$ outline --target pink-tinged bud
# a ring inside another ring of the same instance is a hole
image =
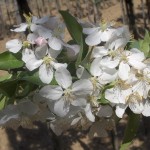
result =
[[[35,41],[35,43],[39,46],[40,46],[47,43],[47,40],[46,39],[42,37],[38,37]]]

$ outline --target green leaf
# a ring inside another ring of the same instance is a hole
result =
[[[83,30],[82,27],[73,16],[66,11],[59,11],[63,18],[66,24],[68,30],[70,34],[74,41],[76,41],[77,44],[80,45],[80,51],[78,55],[76,63],[76,67],[78,67],[78,66],[81,62],[82,60],[86,55],[88,51],[88,47],[85,43],[85,39],[83,34],[82,31]]]
[[[1,110],[5,107],[6,97],[7,96],[3,96],[1,93],[0,95],[0,110]]]
[[[145,41],[144,40],[140,46],[140,50],[143,51],[146,57],[148,56],[150,49],[150,44],[147,42]]]
[[[145,30],[145,34],[144,39],[145,42],[150,43],[150,35],[148,30]]]
[[[139,41],[135,40],[130,44],[130,49],[135,48],[139,49],[140,51],[140,45]]]
[[[15,97],[19,99],[20,99],[27,96],[27,95],[38,87],[39,86],[37,86],[34,84],[30,83],[26,81],[20,81],[20,82],[17,87]]]
[[[11,97],[13,97],[15,94],[18,82],[18,80],[16,79],[8,79],[10,80],[5,80],[1,82],[0,83],[0,93],[1,93],[6,96]]]
[[[0,54],[0,70],[8,70],[22,67],[24,64],[24,63],[21,59],[21,57],[19,53],[17,54],[13,54],[7,51]]]
[[[139,126],[140,120],[140,115],[134,114],[134,113],[130,111],[128,117],[128,122],[127,127],[126,127],[124,136],[122,146],[121,144],[120,150],[128,150],[129,145],[133,142],[132,141],[136,134]]]
[[[19,75],[20,79],[18,80],[23,80],[27,81],[36,85],[46,85],[40,80],[38,71],[36,69],[35,71],[29,72],[23,72]]]
[[[66,24],[68,30],[71,36],[76,42],[76,43],[80,45],[82,41],[83,36],[82,31],[82,27],[81,26],[72,15],[67,12],[69,11],[59,11],[63,18]]]
[[[97,101],[101,104],[109,104],[109,102],[106,98],[105,100],[105,96],[103,94],[102,97]]]

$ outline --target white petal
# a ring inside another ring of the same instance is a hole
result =
[[[42,64],[39,69],[39,77],[43,83],[49,84],[52,80],[53,78],[53,68],[49,66],[47,68],[46,64]]]
[[[53,16],[48,18],[50,19],[45,23],[46,27],[50,28],[50,30],[54,30],[58,25],[59,23],[60,25],[60,21],[58,17],[55,17]]]
[[[99,29],[99,26],[98,28],[96,27],[94,28],[83,28],[83,33],[86,34],[91,34]]]
[[[35,44],[35,41],[38,37],[38,35],[34,33],[30,33],[29,35],[28,33],[27,40],[28,41],[33,44]]]
[[[26,67],[31,71],[32,71],[40,66],[43,62],[43,60],[38,60],[35,58],[30,59],[27,63],[26,61]]]
[[[144,105],[144,112],[143,110],[142,114],[147,117],[150,116],[150,100],[148,99],[147,99]]]
[[[100,60],[102,59],[97,58],[96,59],[95,58],[91,64],[90,71],[90,73],[94,76],[100,76],[102,73],[102,69],[100,67]]]
[[[51,63],[56,70],[58,70],[60,68],[65,68],[66,69],[67,68],[67,64],[65,63],[57,63],[53,62]]]
[[[79,67],[76,72],[78,78],[81,79],[87,79],[91,77],[90,73],[82,66],[80,64]]]
[[[50,38],[49,37],[48,44],[52,49],[57,50],[61,50],[62,48],[62,44],[61,40],[58,39],[54,37]]]
[[[96,31],[86,37],[85,41],[87,45],[92,46],[93,46],[97,45],[101,43],[101,38],[100,40],[101,33],[98,31]]]
[[[67,51],[71,53],[71,51],[73,56],[74,54],[74,56],[78,54],[80,50],[80,46],[76,44],[72,45],[71,45],[64,43],[63,44],[67,49]]]
[[[31,24],[30,29],[33,33],[39,33],[37,32],[38,30],[41,26],[35,24]]]
[[[104,69],[103,73],[101,73],[103,74],[99,76],[98,79],[101,84],[105,84],[109,83],[113,81],[117,78],[117,70],[115,69]]]
[[[54,113],[59,116],[62,117],[63,117],[69,112],[69,108],[70,106],[68,102],[68,105],[62,97],[61,99],[55,102],[54,107]]]
[[[133,52],[132,55],[128,56],[128,58],[132,60],[132,59],[140,61],[143,61],[145,58],[144,53],[140,51],[137,49],[134,48],[129,51]]]
[[[79,79],[81,78],[85,70],[85,68],[84,67],[80,65],[76,71],[76,74]]]
[[[59,52],[58,50],[54,50],[51,48],[48,49],[48,53],[52,58],[56,58],[61,52],[61,49]]]
[[[100,35],[101,41],[107,42],[105,41],[108,41],[110,39],[114,30],[109,29],[105,30],[107,31],[101,32],[101,37]]]
[[[8,41],[6,44],[6,50],[7,48],[10,52],[17,53],[20,49],[21,51],[22,46],[22,42],[21,41],[17,39],[15,39]]]
[[[87,102],[86,99],[82,98],[77,98],[77,99],[72,101],[71,104],[75,106],[85,106]]]
[[[66,89],[71,86],[72,82],[72,77],[70,73],[66,68],[62,67],[60,67],[60,68],[56,70],[55,75],[56,80],[59,85]]]
[[[22,60],[26,63],[31,59],[33,58],[34,60],[35,56],[33,50],[27,48],[23,50],[22,53]]]
[[[45,16],[41,18],[37,18],[31,21],[37,24],[43,24],[49,20],[50,18],[47,16]]]
[[[84,110],[85,112],[86,117],[92,122],[96,121],[95,120],[95,117],[92,113],[90,104],[87,104],[87,105]]]
[[[129,87],[129,89],[122,90],[119,86],[116,86],[116,87],[109,89],[108,88],[105,92],[105,98],[109,100],[110,102],[115,103],[121,103],[125,104],[126,102],[126,100],[132,92],[132,91]]]
[[[39,36],[40,36],[46,39],[53,37],[52,36],[51,30],[48,29],[40,25],[38,25],[32,24],[30,28],[32,32],[35,32],[39,34]]]
[[[133,60],[129,60],[129,64],[135,68],[136,69],[137,69],[141,70],[145,68],[147,66],[145,64],[137,60],[131,59]]]
[[[127,105],[123,104],[118,104],[116,107],[116,108],[115,112],[118,117],[121,118],[123,117],[123,113],[124,114],[127,107]]]
[[[45,86],[41,89],[39,93],[40,93],[40,95],[48,99],[53,100],[58,100],[60,97],[61,99],[61,97],[63,93],[63,91],[61,87],[59,86],[52,85],[48,85],[46,86]]]
[[[111,102],[112,103],[119,103],[119,98],[121,94],[120,93],[118,89],[116,88],[110,88],[112,89],[107,89],[105,92],[105,98]]]
[[[110,69],[117,67],[119,63],[119,59],[111,60],[111,59],[107,57],[108,58],[103,58],[100,63],[102,67],[103,66],[108,68],[112,68]]]
[[[86,79],[82,79],[80,80],[79,80],[73,83],[72,87],[72,91],[73,91],[75,95],[84,95],[91,94],[93,89],[93,86],[91,82],[89,81],[91,80]]]
[[[45,45],[42,45],[36,48],[35,51],[35,55],[37,59],[41,59],[45,57],[47,53],[48,49],[48,47],[45,43]]]
[[[26,23],[20,23],[22,24],[15,26],[18,28],[12,29],[11,30],[11,31],[18,32],[22,32],[26,31],[26,30],[28,26],[28,24]]]
[[[97,46],[93,48],[92,55],[94,58],[106,56],[108,54],[108,50],[103,46]]]
[[[136,114],[141,114],[142,113],[144,109],[144,105],[143,102],[139,101],[135,101],[137,100],[134,101],[129,103],[129,108]]]
[[[119,49],[117,48],[123,47],[127,44],[128,40],[125,38],[121,38],[116,40],[115,49]]]
[[[129,77],[130,67],[127,63],[121,62],[119,66],[119,70],[118,74],[121,79],[123,80],[127,80]]]
[[[142,81],[138,81],[132,88],[133,92],[138,92],[138,94],[142,97],[146,99],[148,95],[148,92],[150,88],[149,84],[148,86],[147,83],[141,80]]]

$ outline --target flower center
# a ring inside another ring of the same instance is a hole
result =
[[[131,88],[131,85],[126,83],[126,82],[119,79],[118,79],[115,84],[117,86],[118,86],[123,90],[130,88]]]
[[[30,43],[28,41],[24,41],[23,44],[23,48],[29,48],[30,47]]]
[[[72,92],[72,90],[68,88],[69,89],[64,90],[64,97],[66,102],[72,102],[75,98],[75,97]]]
[[[91,81],[93,85],[93,89],[94,91],[100,88],[100,83],[99,85],[98,77],[91,77],[90,80]]]
[[[128,59],[126,55],[124,54],[122,54],[121,57],[120,61],[126,62],[127,64],[128,60]]]
[[[115,50],[110,50],[108,53],[109,56],[113,57],[117,56],[117,51]]]
[[[98,107],[99,105],[98,100],[97,102],[97,97],[93,95],[90,95],[88,98],[88,99],[90,103],[93,107]]]
[[[144,99],[139,95],[139,93],[138,92],[134,92],[134,93],[130,95],[127,97],[126,98],[126,102],[128,103],[129,102],[133,102],[133,103],[137,101],[140,102]]]
[[[54,61],[54,58],[53,58],[49,56],[45,56],[43,59],[45,64],[48,65],[53,61]]]

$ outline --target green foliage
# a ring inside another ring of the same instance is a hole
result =
[[[82,32],[82,27],[73,16],[66,11],[60,11],[60,13],[62,16],[66,24],[68,30],[70,34],[74,41],[76,41],[77,44],[80,45],[80,51],[78,55],[78,57],[76,63],[76,67],[78,67],[78,66],[86,55],[88,51],[88,47],[85,43],[85,38]]]
[[[22,67],[24,64],[24,63],[21,59],[21,54],[20,53],[14,54],[11,53],[7,51],[0,54],[0,70],[8,70]]]
[[[18,79],[7,79],[9,80],[5,80],[1,82],[0,83],[0,93],[8,97],[13,97],[15,95],[18,81]]]
[[[7,99],[7,97],[2,94],[0,94],[0,110],[1,110],[5,107],[5,103]]]
[[[136,114],[134,114],[134,113],[130,111],[128,117],[128,123],[126,128],[125,131],[123,142],[120,148],[120,150],[128,150],[129,145],[133,142],[132,141],[136,134],[139,126],[140,120],[140,115]]]
[[[145,34],[145,36],[143,40],[136,40],[131,44],[130,48],[136,48],[142,51],[142,53],[143,51],[145,55],[148,59],[150,56],[150,34],[146,29]]]
[[[29,71],[25,72],[22,72],[19,76],[19,80],[22,80],[27,81],[33,84],[41,86],[45,84],[40,80],[38,71],[36,69],[35,71],[27,72]]]

